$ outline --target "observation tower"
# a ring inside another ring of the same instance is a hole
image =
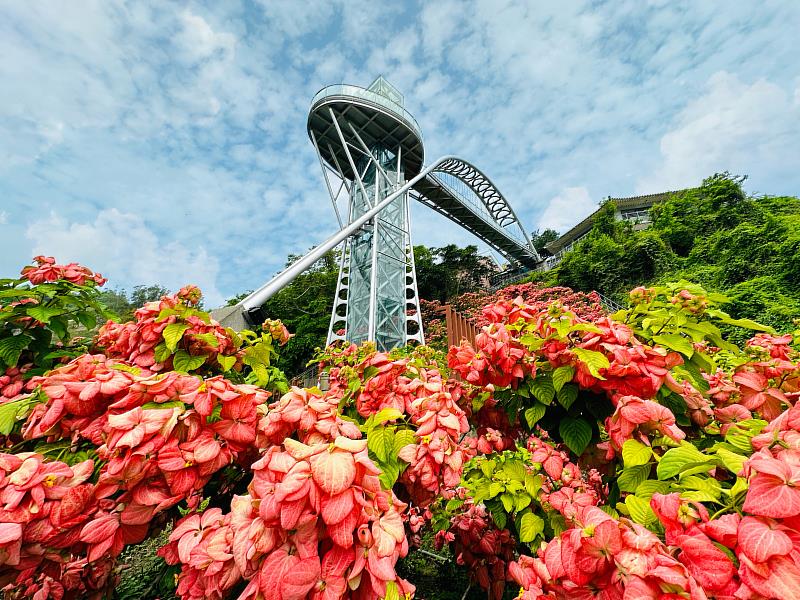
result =
[[[414,340],[424,343],[411,236],[409,197],[416,200],[454,221],[503,255],[514,269],[535,269],[541,260],[510,204],[484,173],[468,162],[453,155],[441,157],[426,166],[421,128],[404,106],[404,96],[381,75],[367,88],[344,84],[325,87],[313,97],[306,127],[317,154],[340,230],[217,318],[233,328],[259,323],[258,312],[263,303],[330,250],[341,245],[341,260],[327,342],[342,340],[357,343],[373,340],[379,350],[388,350]]]
[[[421,131],[415,119],[403,107],[403,95],[380,76],[366,89],[348,85],[335,85],[324,88],[313,99],[308,119],[308,134],[316,150],[333,206],[341,227],[360,217],[420,172],[424,157]],[[373,219],[345,240],[342,248],[340,268],[327,342],[346,339],[357,344],[368,340],[375,341],[379,350],[387,350],[413,340],[424,343],[415,274],[407,191],[399,195]],[[342,191],[346,200],[345,211],[339,207]],[[332,177],[339,183],[332,186]]]

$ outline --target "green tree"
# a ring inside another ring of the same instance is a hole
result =
[[[558,239],[560,235],[555,229],[547,228],[540,232],[539,229],[532,231],[530,238],[534,247],[541,256],[550,256],[551,254],[546,248],[547,244]]]

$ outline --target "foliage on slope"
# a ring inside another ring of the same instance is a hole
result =
[[[607,203],[596,219],[592,231],[571,252],[567,253],[557,269],[537,277],[552,285],[563,285],[584,291],[596,290],[605,295],[620,298],[632,287],[682,279],[692,281],[728,296],[732,302],[727,307],[735,316],[757,319],[782,331],[791,330],[793,318],[800,316],[800,198],[747,196],[742,189],[743,178],[723,173],[707,178],[698,188],[677,194],[651,209],[652,225],[644,231],[634,231],[629,222],[615,221],[613,204]]]

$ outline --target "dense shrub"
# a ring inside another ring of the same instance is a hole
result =
[[[7,371],[0,381],[0,432],[6,453],[0,454],[0,580],[7,598],[59,599],[108,596],[117,584],[124,548],[161,535],[164,578],[147,588],[185,598],[312,599],[412,597],[415,586],[398,574],[408,553],[432,538],[494,600],[514,581],[524,598],[794,598],[800,595],[800,509],[796,458],[800,429],[800,356],[793,345],[800,340],[720,310],[721,297],[687,282],[632,290],[629,308],[608,316],[588,307],[584,318],[561,302],[527,301],[520,295],[489,301],[480,312],[485,323],[474,343],[450,348],[446,357],[427,346],[378,353],[371,344],[330,346],[317,357],[330,379],[329,390],[289,388],[274,364],[277,348],[290,338],[282,323],[268,320],[258,331],[233,333],[198,310],[199,290],[191,286],[137,310],[133,323],[106,323],[83,354],[44,354],[31,330],[48,329],[44,314],[24,299],[52,292],[74,271],[56,269],[56,281],[4,281],[0,296],[14,301],[0,310],[0,342]],[[86,278],[58,291],[92,304],[97,290]],[[730,342],[723,330],[758,332],[741,346]],[[35,360],[57,361],[44,372]]]

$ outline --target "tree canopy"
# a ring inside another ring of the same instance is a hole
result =
[[[614,219],[615,207],[611,201],[607,202],[596,218],[591,232],[565,255],[557,269],[535,276],[551,285],[565,285],[581,291],[596,290],[605,295],[621,299],[625,291],[637,284],[649,285],[683,279],[695,282],[729,297],[731,302],[728,308],[735,316],[757,319],[780,330],[790,330],[794,318],[800,314],[800,197],[747,196],[742,187],[744,177],[719,172],[704,180],[698,188],[674,194],[650,210],[652,225],[644,231],[635,231],[629,222]]]

